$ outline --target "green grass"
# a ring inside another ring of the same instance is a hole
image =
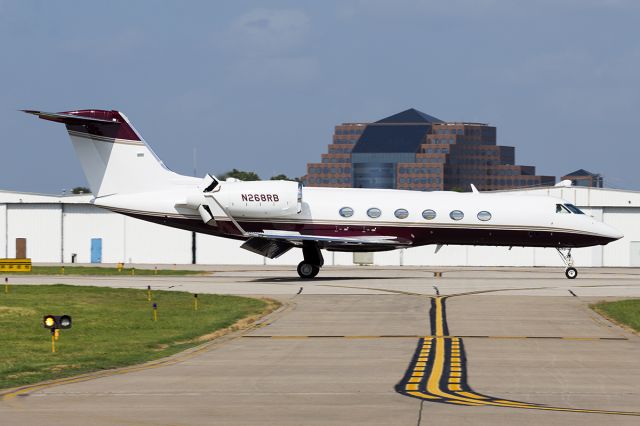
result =
[[[640,332],[640,299],[631,299],[612,302],[602,302],[591,305],[592,309],[618,323],[622,324],[631,328],[637,332]]]
[[[146,290],[58,285],[23,285],[10,287],[9,293],[4,293],[4,285],[0,291],[0,389],[88,372],[140,363],[170,355],[201,343],[197,338],[228,327],[244,318],[260,315],[275,307],[275,302],[241,297],[199,294],[198,311],[194,310],[194,295],[183,292],[153,291],[151,303],[147,299]],[[61,330],[55,353],[51,353],[51,334],[42,325],[42,317],[47,314],[72,316],[73,324],[71,329]],[[155,301],[158,306],[158,321],[152,321],[152,305]]]
[[[90,266],[65,266],[63,271],[61,266],[33,266],[31,272],[0,272],[1,275],[22,275],[26,276],[30,274],[35,275],[123,275],[123,276],[138,275],[197,275],[205,273],[204,271],[190,270],[157,269],[159,270],[149,269],[141,269],[125,267],[120,272],[117,268]]]

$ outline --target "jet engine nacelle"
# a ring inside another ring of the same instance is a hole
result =
[[[290,216],[300,213],[302,198],[302,186],[298,182],[286,181],[237,181],[233,182],[220,182],[220,190],[212,194],[221,205],[234,217],[258,217],[262,218]]]
[[[208,208],[213,211],[218,210],[216,204],[222,206],[226,212],[233,217],[273,218],[290,216],[300,213],[302,206],[302,186],[298,182],[286,181],[234,181],[230,182],[220,182],[213,191],[188,196],[186,204],[193,208],[200,210]],[[206,210],[199,213],[204,214]]]

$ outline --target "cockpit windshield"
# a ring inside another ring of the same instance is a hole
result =
[[[556,213],[569,214],[572,212],[564,205],[560,204],[556,204]]]
[[[568,204],[568,203],[564,205],[573,213],[578,214],[585,214],[581,210],[574,205],[572,204]]]

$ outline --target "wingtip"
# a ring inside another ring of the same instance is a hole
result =
[[[42,112],[40,111],[34,110],[20,109],[19,111],[29,114],[36,115],[38,115]]]

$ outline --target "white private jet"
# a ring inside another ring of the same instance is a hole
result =
[[[607,244],[624,236],[617,230],[585,214],[575,206],[561,199],[551,197],[501,193],[480,193],[472,186],[473,192],[463,193],[441,191],[427,192],[383,189],[303,188],[300,183],[288,181],[220,181],[210,174],[201,179],[177,174],[167,169],[121,111],[83,110],[54,113],[24,110],[40,118],[65,124],[93,194],[93,205],[136,218],[172,227],[245,241],[240,247],[273,259],[294,248],[302,248],[303,260],[297,267],[298,276],[306,279],[315,277],[324,263],[321,250],[356,252],[382,251],[434,244],[437,250],[447,244],[497,246],[552,247],[557,249],[566,266],[565,274],[570,280],[578,276],[571,255],[572,248]]]

